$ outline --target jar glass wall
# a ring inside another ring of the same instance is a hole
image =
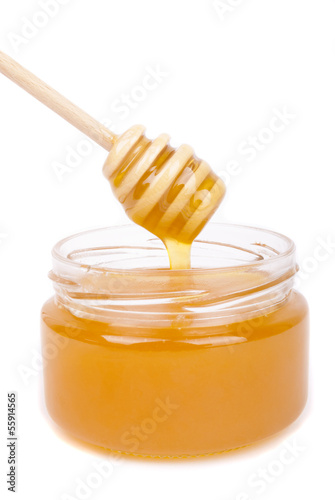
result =
[[[255,228],[209,223],[192,247],[192,269],[174,271],[168,270],[168,258],[163,244],[143,229],[133,226],[100,229],[78,234],[59,242],[53,250],[53,269],[50,274],[56,293],[44,306],[42,312],[42,349],[45,354],[44,377],[46,406],[52,419],[64,429],[84,441],[121,452],[154,456],[202,455],[241,447],[276,433],[294,421],[302,411],[307,397],[308,343],[308,307],[302,295],[292,288],[296,269],[294,242],[280,234]]]

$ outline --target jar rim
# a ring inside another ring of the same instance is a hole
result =
[[[268,265],[270,261],[277,264],[281,261],[294,257],[296,249],[295,244],[292,239],[278,232],[260,227],[226,223],[216,223],[210,222],[207,228],[217,228],[221,230],[225,228],[228,230],[253,231],[277,238],[287,245],[285,250],[274,254],[256,262],[255,261],[245,262],[240,265],[210,267],[183,269],[151,268],[130,268],[132,269],[110,267],[106,268],[102,267],[75,261],[62,253],[62,249],[68,243],[80,237],[97,234],[105,231],[114,230],[112,231],[124,230],[131,231],[139,227],[132,224],[124,224],[120,225],[99,227],[79,232],[62,239],[55,244],[52,250],[52,259],[61,263],[67,264],[82,270],[86,269],[90,271],[101,272],[129,274],[142,275],[163,274],[167,272],[172,275],[193,274],[215,274],[219,271],[238,271],[257,266],[258,270],[264,266]],[[205,231],[204,229],[196,239],[194,243],[202,241],[201,236]],[[151,239],[160,241],[156,236]],[[144,232],[148,233],[145,229],[139,228]]]
[[[213,323],[230,323],[239,313],[242,317],[259,314],[260,310],[269,312],[286,300],[293,285],[293,279],[297,269],[295,258],[295,245],[290,238],[270,230],[231,224],[209,223],[192,245],[192,268],[184,270],[169,270],[167,252],[162,242],[147,231],[137,225],[125,225],[95,229],[78,233],[63,239],[55,245],[52,251],[53,269],[49,275],[53,282],[57,301],[76,315],[98,318],[120,324],[140,325],[152,322],[163,324],[188,320],[194,325],[207,322],[209,317]]]

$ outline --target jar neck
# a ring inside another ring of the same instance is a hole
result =
[[[193,248],[195,267],[189,270],[171,271],[163,267],[155,267],[155,260],[161,259],[165,252],[157,239],[147,238],[142,242],[135,238],[127,245],[119,237],[117,246],[110,243],[112,228],[85,233],[60,242],[54,249],[54,267],[50,275],[54,285],[57,303],[79,318],[102,322],[124,328],[191,329],[215,327],[243,321],[272,312],[285,302],[293,286],[294,275],[297,270],[294,245],[290,240],[276,233],[246,227],[211,224],[220,227],[221,241],[216,227],[211,238],[196,241]],[[88,234],[92,238],[86,245],[82,237]],[[223,266],[209,267],[214,262]],[[133,233],[134,227],[126,228]],[[148,254],[151,264],[148,268]],[[98,231],[107,232],[104,236]],[[104,244],[106,237],[109,244]]]
[[[243,277],[241,273],[235,277],[240,283],[241,289],[233,291],[229,290],[229,283],[226,287],[218,274],[215,287],[212,279],[208,284],[194,277],[180,279],[180,287],[177,291],[167,279],[160,290],[145,290],[142,283],[136,285],[132,277],[89,275],[79,284],[60,282],[53,277],[57,303],[77,317],[125,327],[144,327],[171,328],[190,327],[199,328],[234,323],[251,319],[257,316],[266,315],[280,307],[286,300],[293,286],[294,276],[287,275],[271,282],[269,277],[257,275]],[[234,271],[229,279],[234,279]],[[108,283],[112,290],[107,290]]]

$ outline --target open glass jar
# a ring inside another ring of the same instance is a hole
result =
[[[250,227],[221,224],[208,224],[192,247],[192,270],[168,270],[168,258],[163,243],[138,226],[113,227],[84,232],[62,240],[53,248],[53,269],[50,274],[56,295],[44,304],[42,312],[42,352],[53,352],[53,356],[45,356],[44,375],[46,405],[51,418],[64,429],[80,439],[115,451],[150,456],[193,456],[233,449],[246,445],[276,433],[294,421],[302,411],[307,398],[308,346],[308,307],[302,295],[292,288],[296,269],[294,242],[280,234]]]

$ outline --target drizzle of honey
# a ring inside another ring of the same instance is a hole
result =
[[[169,137],[163,134],[154,141],[148,140],[143,134],[143,127],[135,126],[118,139],[120,144],[116,144],[107,159],[104,168],[104,172],[110,183],[113,191],[130,219],[160,238],[166,246],[169,256],[171,269],[187,269],[191,267],[191,244],[217,209],[225,193],[225,184],[211,169],[207,163],[194,156],[192,148],[183,145],[177,151],[168,144]]]

